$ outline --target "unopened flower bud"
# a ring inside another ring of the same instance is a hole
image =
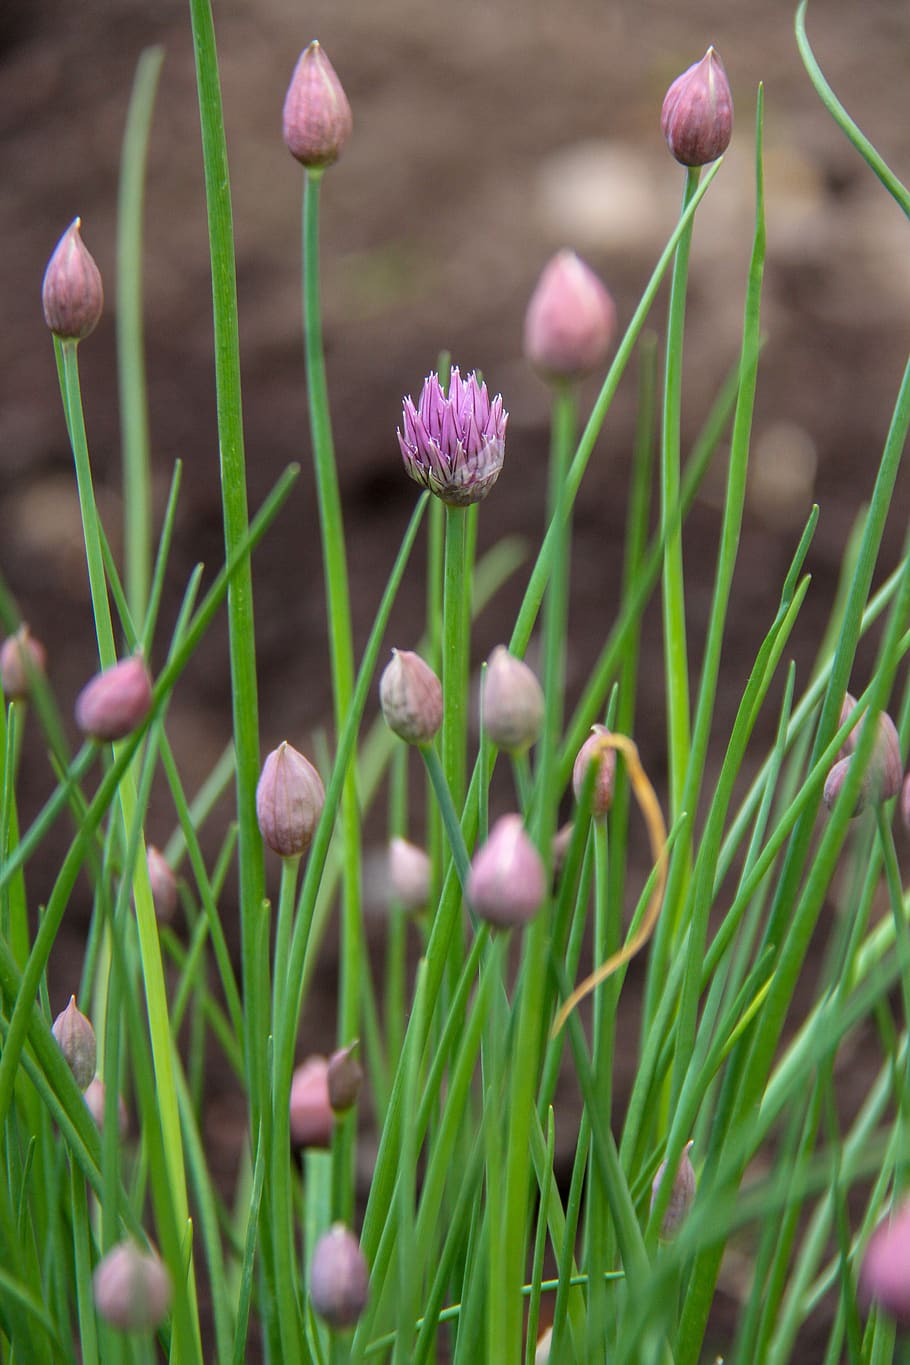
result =
[[[329,1100],[332,1109],[336,1114],[346,1112],[356,1103],[363,1081],[363,1069],[355,1055],[359,1043],[356,1041],[350,1045],[331,1054],[328,1060],[327,1073],[327,1084]]]
[[[95,675],[82,690],[76,700],[75,713],[76,722],[81,731],[94,739],[111,741],[123,738],[139,727],[145,719],[151,707],[152,697],[151,679],[143,659],[138,655],[134,655]]]
[[[391,660],[383,672],[380,682],[380,701],[384,719],[391,730],[408,743],[422,745],[431,743],[442,723],[443,704],[441,683],[433,671],[415,652],[393,649]]]
[[[338,159],[352,131],[352,112],[340,80],[319,42],[314,40],[302,53],[295,68],[285,99],[283,115],[283,134],[285,142],[292,155],[307,168],[325,168]]]
[[[597,763],[597,774],[591,799],[591,813],[596,818],[605,816],[611,807],[613,799],[616,767],[616,751],[604,741],[611,735],[606,727],[596,723],[592,728],[592,732],[579,751],[573,767],[573,787],[576,800],[581,800],[589,767]]]
[[[178,902],[177,882],[174,873],[162,852],[153,845],[149,844],[146,851],[148,876],[157,920],[163,923],[169,923],[174,917]]]
[[[858,1296],[865,1309],[876,1304],[903,1329],[910,1329],[910,1200],[905,1200],[891,1218],[881,1222],[872,1234],[863,1257],[859,1275]]]
[[[661,1223],[660,1235],[662,1239],[668,1240],[672,1238],[685,1218],[694,1201],[696,1190],[695,1174],[689,1154],[692,1144],[691,1140],[684,1149],[674,1180],[670,1198]],[[651,1209],[653,1209],[659,1192],[666,1168],[666,1162],[661,1162],[652,1185]]]
[[[661,116],[661,127],[669,149],[677,161],[688,167],[699,167],[714,161],[725,152],[731,139],[733,122],[733,105],[731,91],[721,59],[713,47],[709,47],[703,59],[689,68],[672,83],[664,99]]]
[[[83,243],[80,233],[81,220],[77,217],[59,240],[46,269],[42,287],[42,302],[46,325],[60,340],[82,340],[92,332],[100,319],[103,308],[103,289],[101,275],[93,258]]]
[[[95,1075],[97,1052],[95,1032],[89,1019],[80,1012],[76,1004],[75,996],[71,996],[68,1006],[56,1018],[52,1027],[53,1034],[80,1089],[85,1091]]]
[[[849,757],[855,751],[862,722],[860,720],[848,734],[837,755],[838,759]],[[856,708],[857,704],[856,699],[853,695],[847,692],[843,701],[838,722],[838,729],[844,724]]]
[[[34,674],[44,674],[46,663],[46,651],[43,645],[32,636],[27,625],[23,624],[15,635],[7,637],[0,649],[0,685],[7,701],[23,700],[30,695]]]
[[[390,842],[388,869],[391,894],[406,911],[416,912],[425,908],[429,899],[431,887],[431,865],[429,857],[423,849],[401,837],[394,837]]]
[[[154,1331],[162,1324],[169,1310],[172,1294],[171,1280],[167,1269],[156,1254],[142,1250],[132,1242],[122,1242],[111,1249],[97,1265],[93,1278],[94,1299],[99,1315],[109,1324],[120,1331]]]
[[[328,1148],[331,1144],[334,1122],[334,1115],[329,1098],[328,1081],[328,1060],[321,1056],[312,1056],[294,1071],[290,1094],[290,1130],[292,1142],[297,1146],[305,1147]]]
[[[546,895],[546,876],[543,862],[537,849],[526,832],[521,815],[513,814],[501,817],[494,826],[487,841],[474,857],[466,889],[468,901],[479,916],[495,926],[505,928],[520,927],[529,922],[541,907]]]
[[[95,1076],[85,1090],[83,1098],[96,1125],[99,1129],[103,1128],[106,1097],[106,1086],[100,1077]],[[122,1140],[127,1136],[129,1129],[129,1118],[125,1102],[122,1095],[118,1095],[117,1100],[118,1131]]]
[[[499,747],[511,753],[521,753],[535,743],[540,733],[544,712],[544,698],[538,679],[527,664],[509,653],[505,646],[499,645],[493,651],[488,662],[483,691],[483,724],[486,735]]]
[[[563,379],[579,378],[603,365],[614,337],[616,326],[616,313],[612,298],[596,274],[573,251],[563,250],[553,257],[544,269],[529,302],[524,322],[524,352],[529,363],[546,378]]]
[[[319,1239],[314,1247],[310,1271],[310,1298],[314,1309],[333,1329],[350,1327],[357,1321],[366,1306],[369,1296],[369,1270],[357,1238],[342,1223],[337,1223]]]
[[[314,835],[325,803],[325,791],[318,770],[300,753],[285,741],[266,758],[257,788],[256,801],[258,823],[264,840],[270,848],[284,858],[299,857],[307,851]]]
[[[857,815],[870,804],[879,804],[892,798],[900,792],[903,775],[899,736],[890,715],[882,711],[876,721],[877,730],[874,748],[867,767],[853,813]],[[848,756],[838,760],[829,772],[824,789],[824,800],[828,810],[832,808],[846,780],[850,765],[855,759],[852,751]],[[854,751],[863,722],[861,720],[855,730]]]

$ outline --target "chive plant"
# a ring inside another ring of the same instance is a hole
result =
[[[754,123],[755,217],[739,351],[688,454],[683,443],[688,260],[704,196],[719,191],[734,111],[728,79],[713,47],[670,86],[660,120],[670,153],[684,168],[680,214],[624,331],[603,282],[569,249],[547,265],[527,309],[524,350],[552,400],[548,491],[535,550],[504,540],[478,559],[477,531],[508,453],[508,413],[494,380],[435,356],[417,402],[404,398],[398,440],[405,473],[421,487],[400,545],[388,545],[388,574],[363,654],[354,652],[348,563],[320,309],[319,209],[354,126],[344,87],[318,42],[302,52],[285,99],[284,138],[302,170],[302,345],[323,557],[333,727],[322,742],[294,734],[264,759],[258,712],[251,557],[263,536],[282,536],[297,469],[290,467],[252,517],[247,503],[230,180],[211,6],[191,0],[210,244],[225,561],[205,595],[195,569],[169,640],[157,621],[181,491],[179,465],[154,543],[140,282],[145,159],[161,53],[142,56],[126,126],[118,231],[118,347],[127,556],[121,574],[97,506],[78,362],[103,309],[103,281],[74,221],[51,258],[43,289],[81,510],[99,670],[77,699],[78,751],[44,671],[48,658],[0,583],[0,774],[0,1359],[4,1362],[406,1362],[699,1362],[710,1352],[741,1362],[799,1359],[805,1325],[826,1336],[825,1361],[906,1359],[910,1312],[907,1186],[910,938],[896,821],[910,822],[910,787],[901,780],[910,723],[910,556],[884,563],[882,541],[910,421],[908,364],[810,677],[799,679],[787,651],[811,584],[805,569],[820,509],[809,510],[728,731],[718,721],[728,607],[737,570],[760,348],[765,238],[760,89]],[[579,697],[566,698],[574,506],[613,398],[637,374],[639,406],[618,613]],[[171,692],[222,610],[230,637],[232,744],[198,791],[189,792],[166,723]],[[728,446],[711,609],[701,660],[694,658],[685,594],[687,515],[710,463]],[[202,1134],[204,1055],[221,1051],[247,1118],[234,1184],[215,1179]],[[304,1058],[298,1030],[330,917],[340,915],[336,1053]],[[93,898],[84,965],[67,1010],[49,999],[46,969],[79,875]],[[643,614],[653,601],[661,613],[665,699],[662,752],[635,741]],[[481,668],[480,738],[469,728],[473,618],[518,571],[527,583],[508,637]],[[391,898],[380,973],[362,921],[366,818],[387,826]],[[811,83],[854,149],[910,217],[910,193],[840,105],[810,49],[802,0],[796,40]],[[420,538],[427,539],[426,622],[389,639],[392,608]],[[17,775],[40,726],[57,785],[32,821],[20,819]],[[28,875],[53,826],[67,826],[70,842],[45,905],[33,904]],[[839,1065],[862,1030],[880,1053],[852,1110],[839,1097]],[[726,1252],[733,1244],[751,1267],[734,1319],[712,1316]],[[146,840],[149,793],[159,773],[172,802],[173,833],[161,851]],[[199,835],[230,786],[237,811],[209,862]],[[367,1183],[358,1176],[364,1083],[378,1139]],[[629,874],[634,820],[643,822],[652,866],[640,887]],[[812,999],[795,1007],[811,941],[825,938]],[[628,1096],[613,1083],[620,1044],[636,1062]],[[878,642],[873,668],[857,677],[857,647],[868,632]],[[635,959],[642,1003],[636,1037],[626,973]],[[224,907],[239,903],[239,974]],[[591,411],[582,407],[580,379],[602,377]],[[665,280],[670,289],[664,331],[654,305]],[[523,660],[536,634],[539,677]]]

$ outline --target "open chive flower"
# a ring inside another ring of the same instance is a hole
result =
[[[450,505],[465,506],[482,500],[494,485],[502,468],[508,415],[503,409],[502,398],[498,394],[491,402],[485,384],[479,381],[473,371],[462,381],[458,367],[452,367],[447,396],[435,371],[427,377],[416,407],[410,395],[404,400],[402,427],[397,433],[406,471],[411,478]]]

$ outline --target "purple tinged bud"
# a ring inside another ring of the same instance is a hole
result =
[[[436,373],[431,373],[425,381],[416,407],[410,395],[404,400],[402,425],[397,434],[406,472],[416,482],[450,505],[465,506],[484,499],[498,478],[503,464],[508,413],[503,410],[502,398],[498,394],[491,402],[485,383],[479,382],[474,371],[463,381],[458,367],[452,367],[447,395],[443,390]]]
[[[76,701],[75,712],[76,723],[81,731],[94,739],[111,741],[123,738],[139,727],[148,715],[152,700],[152,684],[144,660],[138,655],[133,655],[96,675],[81,691]]]
[[[42,301],[45,320],[49,329],[61,340],[82,340],[95,329],[103,311],[103,289],[101,275],[93,258],[83,243],[80,233],[81,220],[77,217],[59,240],[46,269],[42,287]]]
[[[525,830],[522,817],[516,813],[500,817],[494,826],[487,841],[474,857],[466,889],[467,899],[477,914],[494,926],[504,928],[521,927],[529,922],[540,909],[546,896],[546,873],[540,854]]]
[[[910,1329],[910,1200],[905,1200],[891,1218],[881,1222],[872,1234],[863,1257],[859,1274],[858,1295],[861,1304],[866,1310],[875,1304],[902,1329]]]
[[[7,638],[0,649],[0,685],[7,701],[22,700],[30,696],[34,675],[45,673],[47,655],[44,646],[32,636],[27,625],[22,624],[16,634]]]
[[[591,800],[591,813],[596,819],[605,816],[611,808],[614,790],[616,765],[616,751],[603,741],[611,735],[606,726],[595,724],[591,734],[579,751],[573,769],[573,787],[576,799],[580,802],[590,764],[598,764],[598,771]]]
[[[328,1059],[327,1078],[329,1101],[332,1109],[336,1114],[345,1112],[352,1108],[358,1099],[364,1076],[363,1068],[354,1055],[360,1043],[356,1041],[347,1047],[334,1052]]]
[[[106,1093],[105,1083],[96,1075],[85,1090],[83,1098],[98,1129],[103,1129]],[[129,1130],[129,1116],[122,1095],[118,1095],[117,1105],[118,1123],[118,1131],[121,1139],[125,1139]]]
[[[331,1326],[337,1329],[349,1327],[356,1323],[366,1306],[369,1296],[369,1269],[357,1238],[342,1223],[337,1223],[317,1241],[314,1248],[310,1270],[310,1297],[314,1310]]]
[[[661,1223],[660,1235],[663,1240],[668,1240],[673,1237],[688,1213],[694,1201],[696,1190],[695,1174],[689,1154],[693,1144],[690,1140],[683,1151],[674,1181],[669,1201]],[[651,1209],[655,1205],[666,1168],[666,1162],[661,1162],[652,1185]]]
[[[314,40],[302,53],[295,68],[285,99],[283,114],[283,134],[285,142],[292,155],[307,168],[326,168],[338,159],[352,131],[352,111],[339,78],[319,42]]]
[[[97,1052],[95,1032],[89,1019],[80,1012],[76,1004],[75,996],[71,996],[68,1006],[56,1018],[52,1027],[53,1034],[80,1089],[85,1091],[95,1075]]]
[[[572,251],[563,250],[553,257],[544,269],[529,302],[524,322],[524,353],[531,366],[548,379],[577,379],[602,366],[612,344],[616,328],[616,313],[613,299],[596,274]]]
[[[178,901],[177,883],[174,873],[164,856],[158,848],[150,844],[147,848],[147,870],[157,919],[163,923],[170,923],[176,912]]]
[[[574,823],[570,821],[561,826],[554,836],[552,842],[552,872],[555,886],[563,870],[574,831]]]
[[[539,681],[528,665],[508,652],[504,645],[495,648],[489,659],[483,691],[483,723],[486,734],[496,745],[510,753],[521,753],[534,744],[539,736],[544,717],[544,697]]]
[[[292,1142],[299,1147],[328,1148],[331,1144],[334,1122],[334,1113],[330,1103],[328,1085],[328,1060],[321,1056],[312,1056],[293,1072],[290,1096],[290,1130]]]
[[[725,152],[731,139],[733,123],[733,104],[730,88],[720,55],[710,46],[703,59],[689,68],[672,83],[664,99],[661,116],[661,128],[670,150],[677,161],[688,167],[699,167],[714,161]]]
[[[855,751],[861,726],[860,720],[848,734],[838,753],[838,759],[849,757]],[[857,706],[856,698],[847,691],[842,705],[838,725],[838,729],[845,723]]]
[[[390,842],[388,867],[390,890],[392,895],[406,911],[415,912],[425,908],[429,899],[431,888],[431,865],[429,857],[423,849],[401,837],[395,837]]]
[[[431,668],[413,651],[393,649],[391,660],[383,672],[380,682],[380,701],[384,719],[391,730],[408,743],[422,745],[432,742],[442,723],[443,707],[441,682]]]
[[[93,1278],[94,1299],[98,1314],[109,1324],[120,1331],[154,1331],[164,1322],[171,1304],[172,1288],[169,1273],[157,1255],[143,1250],[131,1242],[122,1242],[114,1247],[97,1265]]]
[[[258,823],[264,840],[269,847],[283,858],[300,857],[310,846],[325,803],[324,785],[316,768],[285,740],[266,758],[257,788],[256,801]]]
[[[878,715],[876,740],[852,815],[857,816],[870,804],[879,804],[897,795],[901,790],[903,775],[899,736],[893,721],[887,713],[883,712]],[[847,778],[863,723],[861,719],[848,738],[849,753],[834,764],[826,779],[823,797],[827,809],[833,808]]]

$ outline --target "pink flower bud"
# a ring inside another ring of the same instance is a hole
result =
[[[389,850],[389,879],[391,894],[408,911],[415,912],[425,908],[429,899],[431,887],[431,862],[425,851],[414,844],[400,837],[391,839]]]
[[[296,1146],[307,1147],[328,1148],[331,1144],[334,1122],[334,1115],[329,1098],[328,1081],[328,1063],[326,1057],[314,1056],[307,1059],[293,1074],[290,1096],[290,1129],[292,1141]]]
[[[337,1223],[319,1239],[314,1247],[310,1271],[310,1297],[314,1310],[335,1329],[352,1326],[359,1318],[367,1304],[369,1296],[369,1270],[357,1238],[342,1223]]]
[[[848,734],[837,755],[838,759],[849,757],[855,751],[862,722],[861,719]],[[843,701],[838,722],[838,729],[842,726],[857,707],[856,698],[847,692]]]
[[[114,1247],[97,1265],[93,1278],[94,1299],[98,1313],[108,1324],[121,1331],[155,1331],[167,1317],[172,1295],[171,1281],[167,1269],[156,1254],[144,1251],[131,1242],[122,1242]]]
[[[603,741],[610,733],[605,726],[597,724],[592,727],[592,733],[579,751],[573,769],[573,787],[576,799],[580,801],[589,767],[595,763],[599,766],[591,801],[591,813],[595,818],[604,817],[612,806],[616,768],[616,751]]]
[[[299,857],[307,851],[314,835],[325,803],[324,786],[317,770],[302,754],[285,741],[269,754],[263,766],[256,794],[257,818],[263,838],[270,848],[284,858]]]
[[[881,1222],[872,1234],[862,1260],[859,1276],[858,1296],[865,1309],[876,1304],[903,1329],[910,1329],[910,1200],[905,1200],[891,1218]]]
[[[422,745],[432,742],[442,723],[443,709],[442,689],[439,679],[430,667],[413,651],[393,649],[391,660],[383,672],[380,682],[380,701],[384,719],[391,730],[408,743]]]
[[[882,711],[876,721],[877,731],[875,743],[853,812],[855,817],[870,804],[879,804],[892,798],[900,791],[903,775],[899,736],[890,715]],[[824,789],[824,801],[829,810],[833,807],[846,780],[864,719],[863,717],[848,737],[850,752],[834,764],[827,777]]]
[[[426,377],[416,406],[410,395],[404,399],[401,425],[397,434],[406,472],[409,477],[449,505],[466,506],[484,499],[498,480],[503,464],[508,413],[504,411],[502,397],[498,394],[491,400],[485,383],[472,371],[463,380],[458,366],[452,366],[446,392],[435,372]]]
[[[573,835],[574,831],[574,822],[566,822],[554,835],[551,847],[552,851],[552,868],[554,884],[557,882],[563,870]]]
[[[92,332],[100,319],[103,308],[103,285],[98,267],[82,241],[80,234],[81,220],[77,217],[59,240],[47,266],[42,285],[42,301],[45,320],[48,327],[60,340],[82,340]]]
[[[489,659],[483,691],[483,723],[486,734],[496,745],[510,753],[521,753],[535,743],[540,733],[544,712],[544,698],[538,679],[527,664],[510,654],[506,648],[500,645],[495,648]]]
[[[95,1123],[99,1129],[103,1128],[106,1092],[105,1083],[96,1075],[84,1091],[84,1100]],[[125,1139],[129,1130],[129,1118],[125,1102],[122,1095],[118,1095],[117,1105],[118,1123],[118,1131],[121,1139]]]
[[[285,142],[292,155],[307,168],[327,167],[338,159],[352,131],[352,112],[339,78],[320,44],[314,40],[302,53],[295,68],[285,99],[283,115],[283,134]]]
[[[694,1201],[696,1190],[695,1173],[689,1155],[692,1144],[691,1140],[684,1148],[673,1184],[669,1202],[662,1220],[660,1232],[661,1239],[668,1240],[673,1237],[686,1216]],[[651,1209],[655,1205],[666,1168],[666,1162],[661,1162],[652,1185]]]
[[[152,697],[151,679],[141,655],[133,655],[96,675],[82,690],[77,699],[75,709],[76,722],[81,731],[95,739],[112,741],[123,738],[139,727],[145,719],[151,707]]]
[[[4,695],[8,701],[25,699],[30,695],[34,674],[44,674],[46,666],[46,651],[43,645],[31,635],[28,626],[23,624],[14,636],[7,637],[0,649],[0,682]]]
[[[596,274],[572,251],[563,250],[553,257],[544,269],[529,302],[524,323],[524,353],[530,364],[547,378],[568,379],[579,378],[603,365],[615,335],[616,315],[612,298]]]
[[[97,1050],[94,1030],[88,1018],[80,1012],[76,1004],[75,996],[71,996],[68,1006],[56,1018],[52,1027],[53,1034],[80,1089],[85,1091],[95,1075]]]
[[[356,1041],[347,1047],[336,1051],[330,1055],[327,1068],[327,1084],[329,1100],[332,1110],[336,1113],[343,1113],[352,1108],[356,1102],[362,1085],[364,1075],[363,1068],[354,1055],[359,1045]]]
[[[164,856],[156,846],[149,844],[147,848],[147,868],[156,916],[161,923],[169,923],[174,917],[178,902],[177,882],[174,873]]]
[[[512,814],[501,817],[494,826],[487,841],[474,857],[466,889],[467,899],[478,915],[498,928],[521,927],[531,920],[541,907],[546,895],[546,876],[543,862],[535,846],[526,832],[521,815]]]
[[[720,55],[710,46],[703,59],[689,68],[671,84],[664,100],[661,116],[661,128],[670,150],[677,161],[688,167],[699,167],[714,161],[725,152],[731,139],[733,123],[733,104],[730,88]]]

